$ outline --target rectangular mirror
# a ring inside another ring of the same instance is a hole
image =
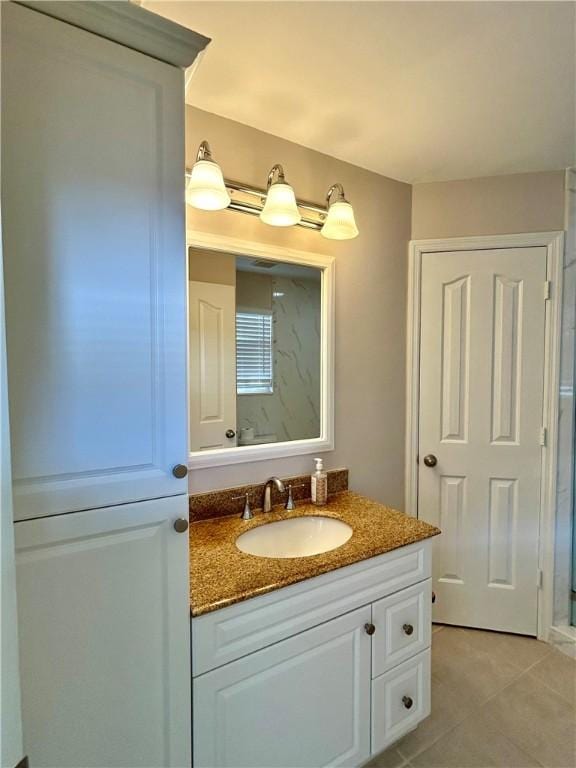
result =
[[[191,245],[188,250],[189,332],[189,424],[190,466],[210,466],[328,449],[331,445],[331,328],[331,311],[332,259],[275,250],[273,256],[217,250]]]

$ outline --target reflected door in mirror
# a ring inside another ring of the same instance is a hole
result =
[[[235,329],[235,286],[209,282],[189,281],[190,410],[190,451],[232,447],[236,445],[236,352]]]

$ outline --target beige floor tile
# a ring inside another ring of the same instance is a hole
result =
[[[546,686],[542,685],[540,680],[530,672],[526,673],[486,704],[482,709],[483,714],[495,728],[508,737],[519,748],[548,768],[572,768],[576,763],[576,713],[566,700]]]
[[[435,635],[432,650],[432,677],[453,690],[454,696],[460,705],[464,702],[477,706],[482,704],[509,684],[521,673],[521,669],[512,663],[502,651],[496,652],[495,648],[483,649],[479,641],[471,640],[468,632],[458,628],[446,627],[443,631]]]
[[[402,768],[406,763],[405,759],[393,746],[378,755],[363,767],[366,768]]]
[[[550,645],[530,637],[473,629],[462,629],[468,643],[478,650],[487,653],[517,667],[523,671],[527,669],[550,654],[552,650]]]
[[[433,677],[432,688],[431,715],[418,726],[415,730],[408,734],[395,745],[403,756],[410,760],[416,755],[431,745],[447,731],[459,723],[474,710],[474,705],[469,702],[460,698],[457,691],[451,686],[445,684]]]
[[[469,717],[462,723],[439,739],[435,744],[412,760],[412,765],[417,768],[539,768],[539,763],[531,758],[503,735],[488,721],[481,717],[475,715]]]
[[[530,670],[530,674],[534,676],[543,682],[562,696],[574,706],[576,703],[576,660],[572,659],[566,655],[553,649],[543,660],[538,663]]]

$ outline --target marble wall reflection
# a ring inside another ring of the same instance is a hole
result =
[[[257,441],[259,435],[267,441],[287,441],[320,437],[321,313],[321,281],[317,280],[278,276],[271,277],[272,285],[274,391],[270,394],[248,395],[237,395],[237,422],[240,433],[246,427],[253,428]]]

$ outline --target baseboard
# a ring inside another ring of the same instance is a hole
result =
[[[576,627],[570,626],[554,626],[549,628],[548,638],[548,642],[553,645],[556,649],[572,658],[576,659]]]

